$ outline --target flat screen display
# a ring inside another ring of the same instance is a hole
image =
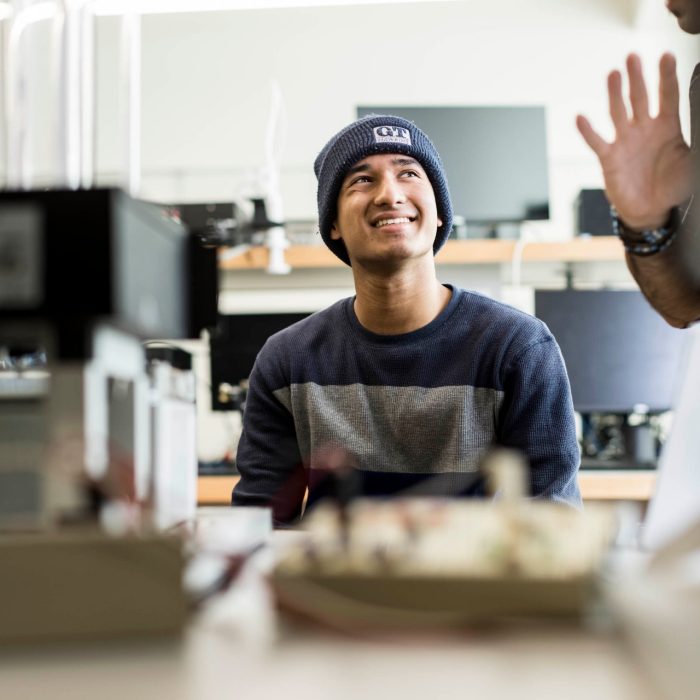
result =
[[[640,292],[608,290],[537,290],[535,294],[535,315],[546,323],[560,346],[569,376],[575,410],[584,413],[599,412],[630,413],[639,405],[645,406],[653,413],[672,409],[677,390],[688,332],[672,328],[653,310]]]
[[[268,338],[275,333],[310,315],[309,313],[262,313],[258,314],[236,314],[220,316],[216,332],[212,333],[210,340],[211,383],[212,387],[212,410],[231,410],[230,404],[219,401],[218,389],[220,384],[227,383],[236,386],[243,380],[248,379],[258,353]]]
[[[370,114],[392,114],[412,121],[426,133],[438,150],[446,172],[455,214],[464,218],[468,224],[496,224],[549,218],[549,198],[545,108],[541,106],[419,106],[378,105],[357,107],[358,118]]]

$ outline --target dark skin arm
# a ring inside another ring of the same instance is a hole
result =
[[[693,186],[691,153],[681,133],[679,114],[679,90],[674,56],[664,53],[659,64],[659,114],[653,118],[649,112],[648,96],[639,57],[632,53],[627,60],[629,83],[629,111],[622,94],[622,75],[616,70],[607,77],[610,113],[615,129],[615,139],[611,142],[605,141],[582,115],[577,117],[577,126],[584,139],[598,157],[603,171],[606,193],[627,228],[634,231],[658,228],[666,224],[674,207],[681,206],[690,198]],[[700,318],[700,253],[695,250],[700,246],[699,231],[689,213],[674,242],[665,250],[652,256],[626,255],[627,265],[651,305],[673,326],[684,327]]]
[[[695,259],[695,266],[690,266],[688,256],[684,257],[684,249],[697,259],[697,242],[692,246],[686,245],[694,234],[690,226],[684,226],[671,246],[658,254],[646,257],[641,257],[626,253],[626,260],[629,269],[645,296],[656,310],[672,327],[683,328],[700,319],[700,280],[697,273],[700,269],[700,260]]]

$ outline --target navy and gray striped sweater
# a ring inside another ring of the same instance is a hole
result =
[[[523,451],[531,464],[531,495],[580,505],[576,476],[579,456],[569,384],[559,347],[545,325],[533,317],[481,295],[453,287],[450,303],[434,321],[419,330],[395,336],[377,335],[362,327],[355,316],[352,298],[344,299],[272,336],[258,355],[251,377],[237,459],[241,478],[233,493],[233,505],[272,505],[276,524],[290,523],[300,516],[304,492],[308,486],[310,505],[321,495],[324,451],[331,444],[352,452],[363,495],[384,495],[421,490],[419,483],[433,477],[425,490],[448,494],[483,495],[483,486],[478,475],[478,464],[491,445],[498,444]]]

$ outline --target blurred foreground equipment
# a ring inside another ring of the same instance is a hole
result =
[[[217,269],[215,248],[207,249],[155,205],[133,199],[117,189],[0,192],[0,265],[6,276],[0,294],[0,480],[0,591],[0,619],[18,622],[3,624],[2,640],[156,633],[178,630],[184,618],[185,601],[181,584],[182,557],[178,543],[159,533],[193,516],[196,503],[196,455],[194,429],[194,384],[188,364],[177,367],[173,357],[152,351],[148,367],[145,338],[191,338],[216,320]]]
[[[279,562],[272,579],[280,607],[330,626],[348,629],[375,627],[452,626],[505,617],[580,617],[590,603],[602,561],[614,534],[615,518],[609,508],[589,506],[583,513],[561,504],[523,499],[524,463],[510,452],[500,452],[489,458],[482,467],[497,498],[493,502],[428,498],[408,498],[385,501],[360,498],[350,504],[330,502],[318,505],[304,520],[309,537],[289,548]]]
[[[179,633],[187,619],[187,602],[182,590],[183,555],[180,538],[159,535],[131,536],[111,538],[96,530],[5,535],[0,536],[0,618],[0,644],[34,643],[132,636],[152,637]]]

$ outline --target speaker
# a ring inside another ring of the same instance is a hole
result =
[[[614,235],[610,205],[603,189],[582,189],[577,197],[575,208],[577,227],[577,235],[610,236]]]

